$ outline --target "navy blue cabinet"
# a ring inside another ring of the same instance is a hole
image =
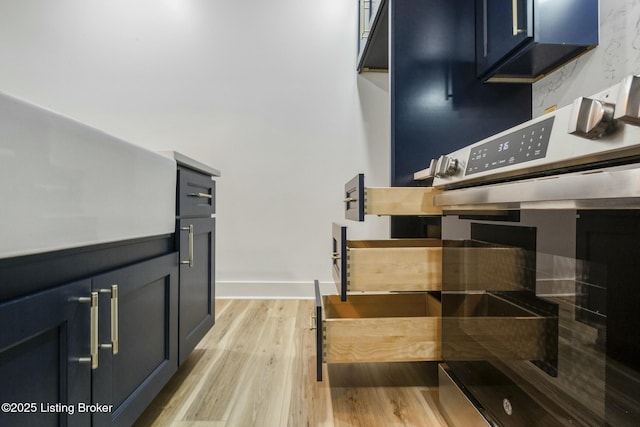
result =
[[[359,72],[368,71],[388,71],[389,63],[388,55],[389,21],[388,4],[390,0],[359,0],[358,44],[358,52],[357,69]]]
[[[214,323],[215,295],[215,183],[210,175],[195,170],[178,167],[176,233],[0,260],[0,403],[9,403],[0,412],[0,426],[81,426],[132,425]]]
[[[92,279],[92,289],[99,294],[99,355],[97,368],[92,371],[92,391],[93,403],[101,407],[110,406],[107,412],[93,412],[93,425],[131,425],[176,371],[178,364],[177,326],[178,322],[178,282],[177,253],[172,253],[98,276]]]
[[[0,402],[12,405],[0,411],[0,426],[76,426],[131,425],[176,371],[178,364],[178,253],[169,253],[73,283],[15,299],[0,304]]]
[[[390,3],[391,52],[390,61],[391,132],[391,186],[409,186],[424,185],[413,180],[413,173],[429,166],[430,160],[487,137],[531,118],[531,86],[527,84],[485,84],[476,77],[476,35],[475,27],[476,11],[474,2],[467,0],[404,0]],[[428,231],[438,229],[438,217],[396,217],[391,218],[391,237],[438,237]]]
[[[531,11],[528,7],[526,0],[513,1],[509,0],[477,0],[477,24],[476,28],[477,58],[478,73],[483,74],[492,66],[529,39]]]
[[[90,404],[91,400],[91,373],[89,336],[91,280],[85,280],[0,304],[0,402],[5,405],[0,413],[0,426],[85,426],[90,424],[90,412],[78,413],[77,408],[80,403]]]
[[[598,0],[476,0],[476,59],[477,75],[484,80],[491,82],[532,82],[598,44],[599,20],[599,7]]]
[[[215,323],[215,219],[214,217],[216,204],[215,183],[211,175],[179,165],[178,172],[176,242],[180,257],[179,282],[179,364],[184,361]]]
[[[213,325],[215,320],[215,276],[214,272],[215,252],[215,218],[190,218],[179,220],[181,261],[180,268],[180,309],[179,332],[180,341],[179,350],[179,363],[182,363]]]
[[[215,212],[215,181],[213,181],[211,176],[183,167],[178,167],[178,175],[177,180],[178,184],[177,197],[177,215],[180,217],[211,217]]]

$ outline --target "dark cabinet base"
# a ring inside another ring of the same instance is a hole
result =
[[[118,289],[118,353],[113,355],[113,348],[104,348],[100,350],[99,367],[93,371],[92,392],[94,404],[113,405],[112,412],[93,414],[93,425],[131,425],[177,370],[178,279],[177,268],[177,254],[173,253],[105,274],[93,279],[93,290],[100,292],[100,343],[110,342],[111,335],[110,302],[109,294],[102,291],[117,283]]]
[[[214,269],[215,247],[215,218],[193,218],[179,220],[181,254],[185,262],[180,264],[180,294],[179,301],[180,307],[179,330],[179,364],[183,362],[213,325],[215,320],[215,282]],[[192,263],[188,264],[189,242],[189,233],[192,233]]]
[[[10,404],[0,412],[0,426],[46,426],[131,425],[177,370],[178,360],[178,253],[169,253],[99,275],[9,301],[0,304],[0,403]],[[97,365],[92,369],[91,342],[97,335]],[[117,331],[118,352],[114,354],[112,327]],[[117,302],[112,306],[112,285],[117,287]],[[91,293],[97,297],[97,305],[91,309]],[[92,328],[97,320],[98,334]]]
[[[216,199],[215,184],[211,175],[179,165],[178,174],[176,225],[176,250],[180,253],[179,284],[179,297],[178,358],[180,365],[215,323],[215,234],[216,220],[212,216],[215,212]]]
[[[0,403],[10,405],[0,412],[0,426],[32,426],[36,427],[65,425],[72,426],[85,426],[90,424],[91,416],[89,412],[81,413],[76,412],[79,403],[91,403],[91,364],[80,361],[89,356],[89,339],[90,309],[88,304],[78,299],[90,296],[91,280],[84,280],[0,305]]]

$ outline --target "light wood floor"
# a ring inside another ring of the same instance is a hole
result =
[[[135,426],[236,426],[240,427],[261,426],[267,427],[338,426],[388,427],[393,426],[447,426],[437,410],[437,366],[433,363],[420,363],[324,365],[324,382],[316,382],[315,357],[315,335],[309,326],[315,303],[310,300],[218,300],[216,306],[216,324],[138,421]]]

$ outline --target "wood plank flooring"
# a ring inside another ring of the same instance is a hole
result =
[[[135,426],[214,427],[341,426],[383,427],[398,426],[448,426],[437,410],[437,364],[431,363],[333,364],[324,366],[324,382],[317,382],[315,375],[315,336],[309,325],[315,304],[310,300],[218,300],[216,304],[216,324],[181,367],[177,373],[137,421]]]

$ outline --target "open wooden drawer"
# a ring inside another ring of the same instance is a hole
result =
[[[441,360],[441,306],[439,300],[427,293],[412,293],[351,296],[347,302],[341,301],[337,295],[320,295],[319,283],[315,280],[316,305],[317,373],[318,381],[322,380],[322,363],[358,363]]]
[[[518,300],[513,297],[523,298],[523,294],[511,293],[448,293],[442,292],[442,330],[443,335],[442,350],[443,358],[448,361],[505,360],[526,360],[535,361],[548,371],[552,371],[556,368],[558,353],[558,305],[529,297],[525,300]]]
[[[364,187],[364,174],[359,174],[345,184],[344,198],[346,219],[358,221],[364,221],[365,214],[380,215],[409,216],[432,215],[442,215],[442,209],[434,205],[433,198],[441,192],[431,187]]]
[[[347,240],[347,227],[334,223],[332,232],[333,236],[333,248],[332,259],[333,276],[342,301],[346,301],[348,292],[432,291],[441,290],[442,280],[442,241],[438,239],[400,239],[378,240]]]
[[[535,291],[535,254],[520,248],[493,244],[471,240],[443,240],[442,245],[442,290],[454,292],[475,291]]]

